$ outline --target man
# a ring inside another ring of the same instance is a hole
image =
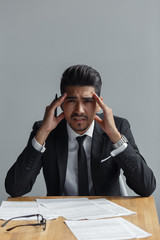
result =
[[[62,96],[52,102],[46,109],[43,120],[35,123],[27,145],[7,174],[5,182],[6,191],[13,197],[21,196],[31,191],[33,185],[42,167],[47,190],[47,195],[121,195],[119,181],[120,169],[123,170],[128,186],[139,195],[144,196],[149,196],[155,190],[156,184],[155,178],[151,170],[147,165],[143,157],[141,156],[133,138],[128,121],[119,117],[113,116],[112,111],[103,101],[102,97],[100,97],[101,83],[101,78],[98,72],[89,66],[83,65],[70,66],[63,74],[61,81],[61,92]],[[55,116],[57,107],[61,107],[62,112],[59,116]],[[85,136],[82,143],[80,145],[78,136]],[[97,114],[101,108],[104,114]]]

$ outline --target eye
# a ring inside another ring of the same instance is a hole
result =
[[[73,99],[67,99],[66,102],[71,103],[75,102],[77,100]]]
[[[93,103],[93,100],[91,99],[85,99],[84,102],[87,103]]]

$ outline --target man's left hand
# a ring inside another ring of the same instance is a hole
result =
[[[112,111],[112,109],[107,106],[103,101],[102,98],[98,97],[99,96],[95,93],[93,93],[93,96],[95,100],[101,108],[103,111],[104,115],[103,119],[101,119],[96,115],[95,117],[95,121],[98,122],[98,123],[102,129],[109,137],[113,143],[115,143],[119,140],[121,139],[121,135],[116,126],[115,123]]]

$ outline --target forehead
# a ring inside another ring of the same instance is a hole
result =
[[[82,97],[90,97],[94,94],[92,93],[95,92],[95,88],[91,86],[66,86],[65,92],[66,92],[68,96],[80,97],[84,96]]]

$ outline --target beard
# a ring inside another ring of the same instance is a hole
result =
[[[83,125],[79,123],[78,125],[77,123],[77,127],[72,126],[70,125],[71,128],[76,132],[84,132],[88,129],[90,125],[88,124],[84,126],[81,126]]]
[[[91,123],[88,121],[88,117],[84,114],[79,114],[75,113],[71,115],[71,122],[69,124],[72,129],[76,132],[78,133],[82,133],[86,131],[89,127]],[[75,118],[82,118],[83,120],[82,122],[78,123],[75,122],[77,121],[73,119]]]

